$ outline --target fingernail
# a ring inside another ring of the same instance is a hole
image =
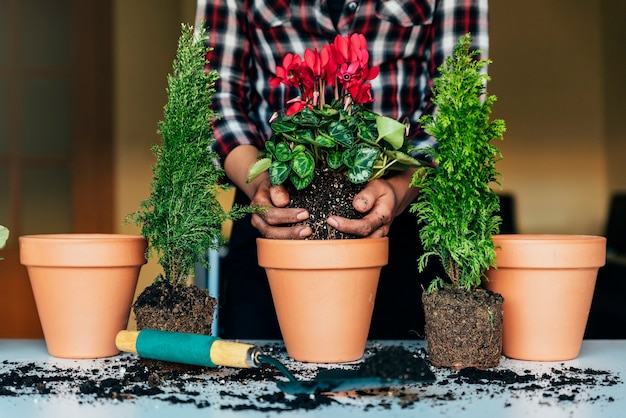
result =
[[[309,218],[309,215],[307,211],[304,211],[297,214],[297,219],[301,221]]]
[[[338,223],[335,218],[331,217],[330,216],[327,220],[327,224],[334,228],[336,228],[338,225]]]

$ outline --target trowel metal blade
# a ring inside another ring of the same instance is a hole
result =
[[[315,379],[307,381],[285,381],[277,382],[277,387],[286,393],[292,395],[331,392],[341,392],[355,390],[377,389],[417,383],[432,383],[436,380],[435,376],[429,368],[425,365],[417,372],[409,376],[399,377],[364,376],[357,370],[335,369],[321,370]]]

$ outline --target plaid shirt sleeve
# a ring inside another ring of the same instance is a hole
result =
[[[431,101],[432,95],[433,80],[439,76],[438,68],[442,65],[446,57],[452,55],[456,44],[459,38],[467,33],[471,33],[473,42],[472,49],[482,51],[481,58],[487,59],[489,51],[488,18],[488,0],[463,0],[447,1],[438,1],[431,27],[430,44],[426,49],[430,49],[428,64],[427,78],[423,92],[423,99],[419,109],[411,120],[415,129],[413,130],[414,146],[419,148],[434,145],[437,141],[425,133],[417,123],[417,119],[423,114],[432,114],[436,109]]]
[[[336,27],[332,23],[325,0],[197,0],[197,23],[203,21],[208,30],[210,46],[214,49],[209,54],[210,66],[218,71],[220,75],[214,100],[215,111],[222,117],[215,124],[216,150],[222,159],[237,145],[248,144],[261,148],[270,131],[268,121],[272,113],[283,108],[286,102],[298,94],[283,87],[273,88],[267,84],[285,54],[291,52],[302,54],[306,48],[321,48],[338,34],[362,33],[368,41],[371,65],[380,67],[380,76],[372,82],[373,110],[399,120],[411,122],[413,128],[412,137],[415,146],[434,145],[434,140],[421,131],[417,122],[420,116],[434,111],[430,101],[432,81],[446,56],[451,55],[458,38],[468,32],[472,34],[475,48],[483,51],[483,59],[488,55],[488,0],[346,0]]]
[[[263,139],[259,134],[259,128],[255,120],[250,114],[250,110],[255,103],[251,86],[253,75],[251,47],[247,39],[247,20],[245,11],[240,0],[197,0],[197,24],[204,22],[209,38],[209,45],[212,49],[209,53],[208,58],[210,67],[218,71],[220,78],[216,84],[216,92],[213,98],[215,110],[219,115],[219,119],[214,123],[214,130],[216,141],[216,151],[222,160],[236,145],[251,144],[260,148],[263,144]]]

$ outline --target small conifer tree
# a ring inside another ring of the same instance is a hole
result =
[[[225,220],[237,218],[243,214],[244,209],[236,207],[227,212],[219,203],[218,194],[225,187],[222,183],[223,171],[217,162],[218,157],[211,147],[214,142],[212,122],[219,116],[211,109],[215,83],[219,77],[217,70],[208,70],[206,35],[204,29],[194,33],[194,27],[183,24],[172,74],[168,75],[167,102],[164,108],[164,118],[157,126],[163,142],[159,145],[153,145],[152,150],[156,158],[149,197],[140,203],[140,209],[128,217],[141,227],[141,233],[148,241],[148,254],[156,253],[164,272],[157,280],[164,280],[176,287],[185,284],[194,271],[196,262],[201,262],[205,267],[209,267],[206,255],[208,249],[215,249],[224,244],[225,239],[220,231]]]
[[[448,57],[439,69],[441,76],[434,81],[433,102],[438,110],[435,114],[423,116],[420,120],[427,132],[438,140],[437,146],[429,150],[433,164],[420,168],[414,175],[411,185],[420,189],[419,198],[411,207],[422,227],[419,235],[426,252],[419,259],[419,270],[423,271],[430,256],[437,256],[441,261],[452,286],[470,291],[480,286],[485,271],[495,263],[495,252],[492,235],[498,233],[501,220],[497,213],[499,209],[499,198],[491,187],[492,183],[498,183],[499,174],[494,165],[502,157],[499,149],[490,142],[495,139],[501,139],[505,129],[505,122],[499,119],[490,121],[491,107],[496,100],[495,96],[486,94],[486,83],[490,78],[482,70],[490,61],[476,58],[482,51],[470,50],[471,35],[467,34],[459,39],[452,56]],[[429,287],[429,292],[447,285],[443,278],[436,278]]]

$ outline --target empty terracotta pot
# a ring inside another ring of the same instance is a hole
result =
[[[132,302],[141,266],[147,262],[145,256],[147,241],[141,236],[110,234],[43,234],[19,237],[20,260],[27,268],[48,351],[52,356],[66,358],[95,358],[112,356],[120,353],[115,344],[116,333],[126,328]]]
[[[337,363],[359,360],[363,355],[369,330],[381,268],[388,263],[388,238],[328,240],[276,240],[259,238],[257,242],[259,264],[266,270],[281,331],[289,357],[299,361],[322,363]]]
[[[605,237],[580,235],[505,234],[493,236],[497,255],[496,262],[497,268],[487,271],[488,280],[485,285],[489,289],[503,296],[503,354],[508,357],[521,360],[544,361],[562,361],[576,358],[580,351],[594,292],[598,269],[606,263],[606,241]]]

